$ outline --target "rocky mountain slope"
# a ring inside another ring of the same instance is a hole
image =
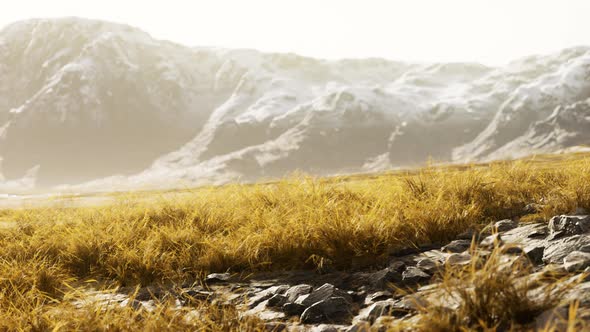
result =
[[[320,175],[376,170],[419,164],[431,157],[443,161],[484,160],[519,156],[539,152],[553,152],[565,148],[590,143],[590,47],[576,47],[551,55],[527,57],[497,69],[469,63],[431,64],[403,63],[379,59],[327,61],[286,54],[266,54],[251,50],[228,50],[208,48],[192,48],[154,39],[136,28],[103,22],[69,18],[50,20],[32,20],[13,24],[0,31],[0,184],[4,191],[24,190],[28,187],[49,188],[64,185],[95,189],[190,184],[276,177],[298,170]]]

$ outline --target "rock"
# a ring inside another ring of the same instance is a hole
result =
[[[267,289],[266,292],[274,295],[275,294],[283,294],[289,289],[290,289],[288,285],[281,285],[277,286],[273,286]]]
[[[590,253],[579,251],[573,251],[567,255],[564,259],[564,268],[569,272],[576,272],[584,270],[586,267],[590,266]]]
[[[548,229],[546,224],[542,223],[532,223],[523,225],[505,232],[502,235],[502,240],[508,243],[519,243],[523,241],[530,241],[527,239],[532,239],[545,238],[548,233]]]
[[[422,259],[421,259],[417,262],[416,267],[420,268],[422,270],[431,275],[437,270],[439,266],[435,260],[428,258],[424,258]]]
[[[402,261],[398,260],[394,260],[391,262],[390,263],[388,268],[393,271],[397,272],[401,274],[406,268],[406,263]]]
[[[484,238],[480,244],[480,247],[488,249],[493,249],[491,248],[502,246],[503,242],[502,238],[499,233],[496,233]]]
[[[524,253],[534,265],[542,264],[545,247],[543,246],[536,246],[532,245],[534,246],[529,246],[524,248]]]
[[[206,283],[210,284],[215,283],[221,283],[228,282],[231,278],[231,274],[229,273],[214,273],[207,275],[206,280],[205,278]]]
[[[366,296],[364,303],[367,305],[369,305],[378,301],[379,301],[387,299],[391,299],[393,296],[392,292],[386,291],[378,291],[380,292],[373,293]]]
[[[574,251],[581,251],[581,249],[587,248],[590,244],[590,237],[586,235],[574,235],[547,242],[544,252],[543,258],[543,262],[547,264],[553,263],[556,264],[562,264],[565,257],[570,253]]]
[[[267,309],[267,301],[261,301],[256,307],[252,308],[244,313],[245,315],[250,316],[255,316],[260,319],[266,321],[271,321],[280,320],[286,317],[283,312],[279,312],[272,310]]]
[[[306,326],[302,325],[296,325],[292,324],[294,325],[289,325],[287,331],[290,332],[309,332],[309,330]]]
[[[580,307],[586,307],[586,308],[590,306],[590,283],[586,280],[580,280],[584,281],[574,287],[569,293],[566,299],[570,302],[577,301],[579,302]],[[576,278],[584,277],[583,276],[576,276]],[[585,270],[590,270],[588,268]],[[585,277],[588,278],[588,276]]]
[[[365,321],[369,322],[373,324],[375,320],[379,317],[387,315],[387,316],[391,316],[395,306],[396,302],[392,300],[385,300],[377,302],[366,308],[362,309],[358,316],[355,317],[355,321]]]
[[[564,331],[568,330],[569,306],[561,306],[556,308],[550,309],[540,314],[535,320],[535,330],[542,331]]]
[[[305,295],[311,293],[312,289],[312,286],[305,284],[301,284],[292,287],[287,290],[284,294],[287,298],[288,303],[289,302],[293,302],[299,298],[300,296]]]
[[[499,221],[494,224],[494,228],[499,232],[504,232],[515,228],[518,227],[519,222],[508,219],[504,219],[504,220]]]
[[[346,292],[350,297],[353,303],[362,303],[365,299],[367,295],[367,291],[362,287],[361,287],[356,291],[348,291]]]
[[[415,267],[408,267],[403,273],[402,275],[402,279],[404,283],[411,284],[417,284],[415,283],[425,282],[430,280],[431,276],[423,271],[419,268]]]
[[[504,254],[511,255],[518,255],[523,253],[523,249],[517,246],[512,245],[510,246],[503,247],[502,253]]]
[[[296,303],[287,303],[282,306],[282,310],[286,315],[291,316],[298,316],[302,314],[306,308],[306,307],[300,304]]]
[[[438,250],[431,250],[414,257],[414,261],[417,263],[420,260],[426,258],[430,259],[436,262],[444,262],[444,261],[448,255],[448,253],[443,253],[442,251]]]
[[[346,327],[341,325],[321,324],[322,325],[315,326],[311,328],[310,332],[336,332],[343,331],[347,328]]]
[[[260,292],[248,300],[248,304],[249,308],[253,308],[255,307],[260,303],[269,299],[275,295],[277,294],[284,293],[289,287],[285,285],[280,285],[282,286],[274,286]]]
[[[461,254],[455,253],[447,257],[446,264],[451,265],[458,265],[469,264],[471,261],[472,257],[470,254],[466,253]]]
[[[446,252],[457,253],[466,251],[471,245],[471,241],[469,240],[455,240],[446,245],[441,248],[441,251]]]
[[[261,280],[252,280],[249,284],[250,287],[257,288],[266,289],[271,287],[276,286],[276,281],[272,280],[265,280],[267,281]]]
[[[252,309],[256,307],[262,302],[267,300],[273,295],[264,292],[260,292],[262,293],[259,293],[249,299],[248,298],[247,304],[250,309]]]
[[[293,303],[301,304],[308,298],[310,294],[305,294],[300,296],[295,300],[295,302]]]
[[[402,278],[401,274],[390,268],[387,268],[371,274],[368,279],[372,287],[377,288],[383,288],[387,286],[391,283],[400,282]]]
[[[420,307],[424,307],[426,304],[424,300],[421,295],[417,294],[412,294],[406,296],[399,300],[394,302],[390,312],[391,316],[399,318],[404,316],[411,312],[417,311]]]
[[[585,215],[586,215],[590,214],[589,210],[585,208],[581,207],[577,207],[574,213],[574,215],[580,216]]]
[[[560,238],[564,236],[565,235],[565,231],[558,231],[554,232],[551,232],[549,236],[547,238],[548,241],[552,241]]]
[[[348,318],[351,314],[351,303],[342,297],[331,297],[317,302],[316,302],[307,308],[301,315],[301,322],[305,324],[315,324],[325,322],[338,322]]]
[[[325,284],[320,287],[312,291],[301,303],[303,306],[308,307],[318,302],[334,297],[341,297],[345,299],[349,302],[352,302],[352,300],[348,294],[338,289],[334,286],[330,284]]]
[[[556,233],[561,232],[560,235],[567,235],[565,236],[582,234],[588,232],[590,229],[590,216],[570,216],[562,215],[553,217],[550,221],[548,227],[551,233]]]
[[[288,300],[286,296],[280,294],[276,294],[274,295],[268,299],[268,301],[267,305],[270,307],[282,307]]]
[[[520,270],[525,269],[529,267],[531,267],[532,262],[526,257],[524,256],[518,256],[514,258],[513,258],[510,264],[513,269],[516,270]]]
[[[418,254],[429,250],[435,249],[439,246],[432,244],[428,244],[430,245],[422,245],[418,247],[408,247],[398,250],[396,250],[390,253],[390,256],[399,257],[401,257],[414,254]]]
[[[541,238],[545,237],[548,233],[548,230],[546,226],[544,226],[531,231],[531,232],[526,235],[527,238],[533,239],[537,238]]]
[[[347,332],[370,332],[371,328],[371,325],[367,322],[359,322],[349,327],[346,331]]]

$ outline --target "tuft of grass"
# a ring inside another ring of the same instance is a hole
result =
[[[537,316],[547,310],[556,307],[564,300],[568,292],[575,286],[578,281],[562,279],[546,280],[542,282],[535,278],[531,278],[532,266],[524,255],[514,259],[503,254],[506,248],[496,248],[490,253],[472,248],[472,261],[465,266],[446,266],[440,277],[440,283],[438,288],[443,294],[442,298],[450,299],[458,304],[452,311],[437,301],[433,301],[421,307],[422,326],[428,326],[427,331],[456,331],[479,330],[485,331],[508,330],[527,330]]]
[[[445,265],[434,279],[436,284],[414,299],[414,306],[418,313],[412,318],[393,321],[385,326],[388,331],[429,331],[444,332],[467,331],[538,331],[536,319],[542,314],[557,309],[555,318],[547,321],[542,331],[580,331],[588,327],[587,322],[577,317],[579,312],[579,302],[568,300],[569,293],[582,281],[585,276],[575,278],[565,277],[560,278],[547,276],[543,274],[533,274],[533,266],[526,256],[508,256],[504,253],[511,247],[496,247],[492,251],[480,250],[473,245],[470,251],[472,258],[468,264],[460,265]],[[403,294],[407,294],[407,290],[397,289]],[[568,308],[562,310],[555,308]]]

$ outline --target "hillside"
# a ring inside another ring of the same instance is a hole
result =
[[[295,177],[276,182],[203,187],[180,191],[153,191],[106,195],[111,200],[91,201],[96,196],[51,198],[34,208],[30,202],[17,209],[0,209],[0,330],[27,330],[260,331],[433,331],[485,330],[490,331],[582,331],[590,327],[590,253],[590,160],[587,154],[563,154],[509,162],[425,168],[409,171],[325,178]]]

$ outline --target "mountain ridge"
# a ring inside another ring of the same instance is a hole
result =
[[[584,132],[590,129],[586,101],[590,96],[590,48],[579,46],[548,55],[525,57],[498,68],[471,63],[406,63],[376,58],[366,59],[322,60],[290,54],[262,53],[254,50],[189,47],[166,41],[157,40],[137,28],[105,22],[73,18],[41,19],[11,24],[0,32],[0,190],[24,177],[28,186],[40,188],[99,188],[190,185],[280,177],[297,170],[319,175],[413,166],[432,158],[445,162],[502,159],[538,152],[553,152],[590,142]],[[37,175],[31,182],[31,169]],[[552,137],[562,137],[545,144]]]

